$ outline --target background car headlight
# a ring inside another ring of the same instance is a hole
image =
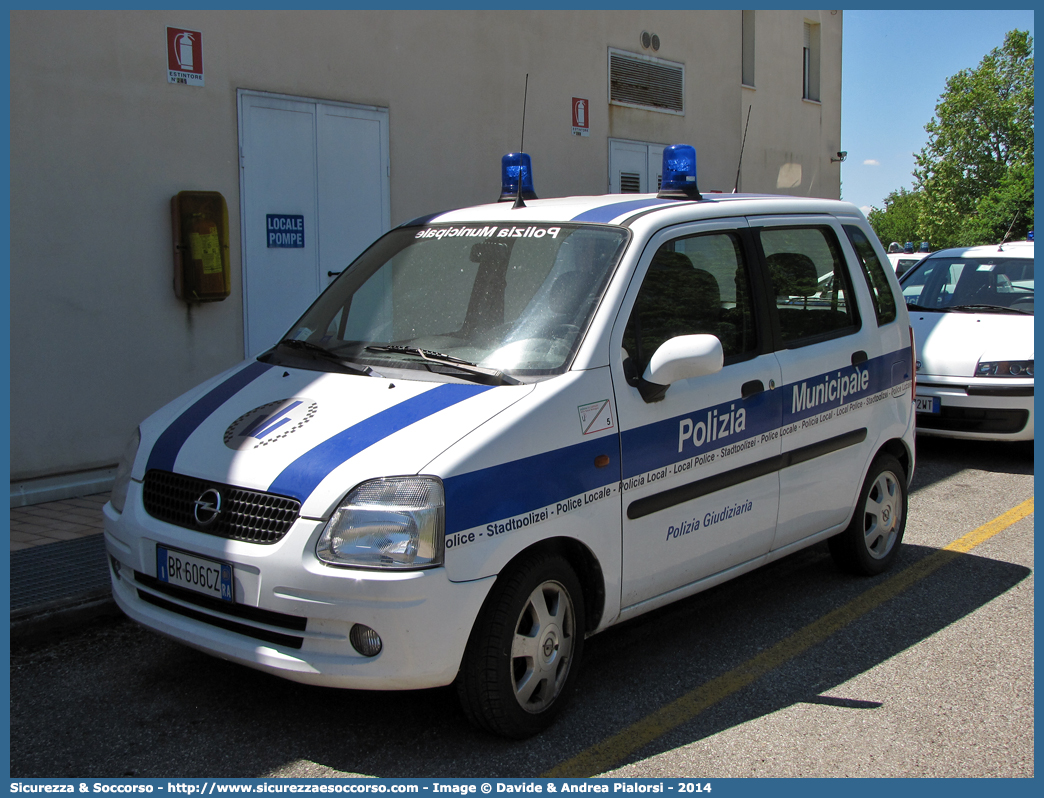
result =
[[[347,495],[332,515],[317,543],[316,552],[319,559],[330,564],[360,567],[403,569],[425,568],[442,564],[444,540],[444,492],[441,480],[433,477],[388,477],[362,483]]]
[[[131,473],[141,438],[139,429],[136,429],[127,442],[116,470],[115,479],[110,496],[110,503],[117,512],[122,513],[124,508],[131,478]]]
[[[980,361],[977,365],[974,376],[983,377],[1033,377],[1033,360],[1018,360],[1014,361]]]

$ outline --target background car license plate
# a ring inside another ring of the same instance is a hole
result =
[[[929,396],[923,397],[919,396],[915,398],[915,406],[916,412],[929,413],[940,413],[940,398],[936,396]]]
[[[233,581],[233,570],[230,564],[193,555],[161,546],[157,546],[157,576],[160,581],[175,585],[229,602],[234,602]]]

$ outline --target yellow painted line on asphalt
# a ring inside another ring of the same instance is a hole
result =
[[[730,671],[698,687],[614,735],[556,766],[543,776],[552,778],[590,777],[607,771],[625,762],[629,756],[673,729],[689,721],[702,712],[752,683],[762,676],[799,655],[931,574],[960,555],[966,553],[1033,512],[1032,498],[910,566],[843,606],[831,612]]]

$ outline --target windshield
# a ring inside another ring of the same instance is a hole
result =
[[[389,367],[417,369],[463,378],[469,366],[517,376],[541,376],[559,373],[567,369],[630,234],[618,227],[538,223],[521,226],[495,223],[468,225],[434,225],[393,230],[368,249],[319,298],[290,331],[287,338],[319,345],[338,357],[380,371]]]
[[[925,310],[991,310],[1013,313],[1033,313],[1034,282],[1032,258],[1008,258],[1001,252],[995,257],[947,257],[933,256],[920,261],[901,281],[904,297],[908,305]]]

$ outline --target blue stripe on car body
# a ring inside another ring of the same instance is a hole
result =
[[[172,471],[181,449],[185,442],[200,425],[220,406],[243,388],[273,367],[258,361],[254,361],[228,378],[199,399],[164,430],[154,444],[146,466],[146,470],[158,469]]]
[[[491,522],[523,514],[610,484],[617,484],[620,480],[620,464],[618,443],[614,434],[444,479],[446,503],[446,534],[484,525]],[[602,469],[594,466],[595,457],[603,454],[610,456],[610,464]]]
[[[489,390],[491,386],[482,386],[459,384],[443,384],[377,413],[338,433],[299,457],[285,468],[269,486],[270,492],[295,498],[303,503],[323,480],[338,467],[362,451],[395,433],[442,410]]]
[[[444,479],[446,495],[446,535],[525,514],[604,486],[685,460],[696,455],[781,428],[786,425],[890,389],[910,379],[909,373],[897,374],[890,364],[909,362],[911,350],[907,347],[858,364],[858,369],[871,372],[868,386],[846,402],[833,402],[795,411],[784,406],[792,399],[794,389],[832,375],[849,376],[857,369],[851,366],[834,369],[750,398],[697,409],[687,414],[623,431],[618,437],[625,456],[626,473],[622,473],[619,453],[616,448],[617,436],[607,436]],[[746,426],[742,433],[709,439],[697,446],[691,445],[679,455],[679,422],[688,416],[698,420],[717,411],[720,418],[740,404],[747,412]],[[611,467],[597,469],[593,467],[594,458],[600,454],[609,454]]]
[[[612,203],[586,211],[572,218],[572,222],[597,222],[606,223],[616,218],[634,211],[659,205],[672,204],[677,204],[677,200],[672,200],[646,197],[642,199]]]

